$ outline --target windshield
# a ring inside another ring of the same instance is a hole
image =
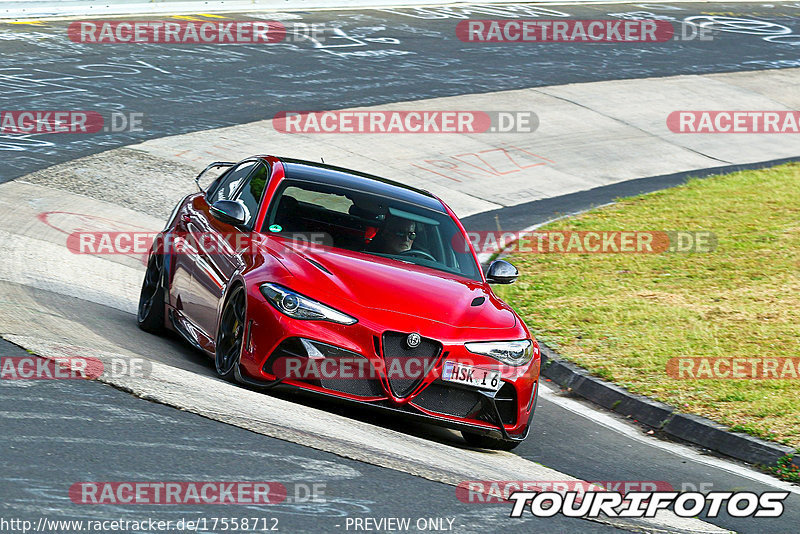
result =
[[[262,232],[309,240],[329,246],[414,264],[481,281],[480,271],[458,227],[448,214],[399,200],[339,186],[287,179],[271,202]]]

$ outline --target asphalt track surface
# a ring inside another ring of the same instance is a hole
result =
[[[62,520],[117,520],[140,521],[146,518],[174,522],[219,517],[261,517],[281,532],[308,532],[316,528],[330,532],[347,532],[346,517],[406,517],[451,520],[456,531],[480,533],[516,524],[526,530],[557,532],[614,532],[617,528],[561,517],[551,520],[532,518],[512,523],[507,517],[507,506],[492,504],[473,505],[455,500],[453,487],[264,436],[140,399],[101,384],[85,381],[74,384],[53,380],[36,384],[14,381],[1,381],[0,390],[3,399],[2,516],[20,518],[37,523],[42,514]],[[283,483],[287,490],[287,500],[278,504],[217,507],[209,506],[110,505],[90,506],[71,503],[66,489],[89,473],[97,480],[139,480],[266,481]],[[436,506],[420,510],[420,495]],[[43,512],[42,503],[58,514]],[[15,350],[3,344],[5,355]],[[67,414],[62,407],[65,401],[71,407]]]
[[[0,183],[59,162],[152,138],[272,118],[279,111],[338,109],[420,99],[591,81],[753,70],[800,66],[797,42],[800,29],[800,4],[720,4],[623,4],[572,6],[533,6],[527,5],[264,14],[258,18],[322,25],[324,41],[317,43],[301,35],[286,42],[268,45],[234,45],[87,44],[71,42],[67,34],[68,21],[0,25],[0,110],[90,110],[107,116],[113,111],[144,114],[142,132],[101,133],[93,135],[38,135],[0,134],[0,151],[3,155]],[[455,37],[455,27],[464,17],[481,18],[599,19],[618,18],[630,12],[647,12],[681,21],[689,17],[703,17],[702,21],[713,22],[712,40],[677,40],[661,43],[544,44],[492,45],[462,42]],[[236,20],[256,20],[256,14],[232,15]],[[733,24],[730,18],[747,19]]]
[[[363,42],[352,51],[398,49],[413,53],[395,56],[336,56],[345,49],[319,50],[305,43],[264,47],[77,46],[66,39],[66,22],[1,27],[0,109],[55,109],[120,110],[146,113],[145,132],[88,136],[0,136],[3,163],[0,178],[3,182],[59,162],[151,138],[268,118],[285,109],[333,109],[406,100],[584,81],[798,66],[798,48],[749,34],[716,32],[714,41],[641,46],[548,45],[547,53],[528,47],[474,48],[451,38],[457,18],[429,19],[412,9],[396,12],[374,11],[299,14],[304,22],[337,22],[348,36]],[[2,381],[0,507],[3,516],[37,519],[44,514],[58,519],[155,517],[174,520],[182,514],[224,515],[208,509],[82,507],[65,500],[66,488],[78,480],[169,479],[240,479],[326,483],[326,505],[292,503],[258,512],[278,518],[283,532],[329,530],[345,517],[453,517],[462,532],[524,531],[573,532],[613,530],[601,524],[564,519],[509,521],[507,507],[459,503],[453,487],[267,437],[142,400],[97,383],[36,381],[27,383]],[[659,442],[621,421],[615,428],[595,422],[591,408],[555,394],[540,399],[530,437],[514,454],[586,480],[666,481],[676,489],[765,490],[773,488],[754,480],[746,468],[729,463],[725,470],[686,449]],[[211,377],[212,366],[175,339],[143,336],[128,313],[37,289],[27,289],[49,313],[79,318],[88,328],[116,343],[173,366]],[[800,9],[791,5],[680,5],[682,17],[711,11],[800,28]],[[741,532],[794,532],[800,521],[800,497],[791,494],[783,517],[776,520],[717,518],[710,523]],[[296,401],[437,441],[459,443],[451,433],[419,424],[410,425],[367,413],[328,406],[317,400],[291,397]],[[605,18],[610,13],[657,8],[616,5],[552,7],[578,18]],[[15,347],[2,341],[1,355],[14,355]],[[246,516],[226,509],[225,515]],[[242,452],[260,450],[264,456]]]

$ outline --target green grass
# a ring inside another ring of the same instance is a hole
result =
[[[776,466],[768,468],[768,471],[783,480],[791,482],[800,483],[800,468],[797,466],[791,463],[793,455],[788,455],[781,458],[777,461]]]
[[[614,254],[519,254],[510,258],[522,273],[516,285],[499,288],[497,293],[518,310],[538,338],[569,359],[601,377],[677,407],[681,411],[704,416],[753,435],[796,446],[800,446],[800,380],[679,380],[668,377],[664,367],[671,357],[800,357],[800,164],[788,164],[773,168],[689,181],[686,185],[642,196],[618,200],[616,204],[552,223],[542,230],[702,230],[716,233],[718,248],[712,253]]]

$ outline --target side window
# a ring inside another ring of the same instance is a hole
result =
[[[290,186],[284,190],[283,195],[292,197],[299,201],[335,212],[344,214],[348,214],[350,209],[354,205],[353,201],[344,196],[331,193],[321,192]]]
[[[257,161],[247,161],[231,169],[227,174],[222,177],[221,181],[213,191],[209,191],[207,203],[212,204],[219,200],[232,200],[234,195],[244,179],[245,179],[257,164]]]
[[[249,216],[245,222],[245,226],[251,226],[258,211],[260,201],[265,189],[269,175],[268,169],[263,163],[259,163],[248,179],[241,191],[237,199],[243,203]]]

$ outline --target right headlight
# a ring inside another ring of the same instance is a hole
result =
[[[521,366],[526,364],[531,361],[533,354],[533,345],[531,340],[520,340],[518,341],[473,342],[465,344],[466,349],[470,352],[483,355],[488,356],[508,365],[515,366]]]
[[[317,301],[304,296],[277,284],[265,283],[260,286],[261,292],[274,307],[284,314],[295,319],[310,320],[323,320],[348,325],[356,324],[357,319]]]

